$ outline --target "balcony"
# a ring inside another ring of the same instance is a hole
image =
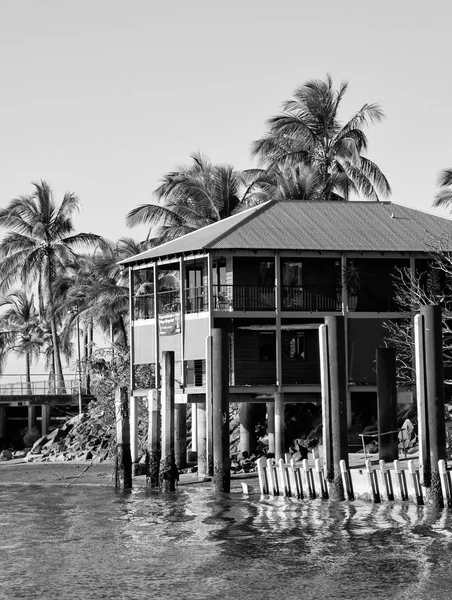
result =
[[[133,297],[133,314],[135,320],[142,319],[154,319],[154,294],[145,294],[143,295],[138,295]],[[158,292],[157,296],[158,302],[158,308],[159,314],[169,314],[181,311],[179,290],[171,290],[167,291]]]
[[[286,311],[337,311],[341,310],[341,292],[333,287],[329,286],[316,286],[312,290],[305,286],[301,287],[287,286],[282,286],[282,309]]]
[[[221,311],[271,311],[275,310],[275,290],[274,286],[256,286],[234,285],[218,285],[213,287],[214,310]]]

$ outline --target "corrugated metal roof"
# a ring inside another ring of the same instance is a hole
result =
[[[189,252],[218,249],[282,250],[329,251],[428,252],[434,248],[435,240],[452,235],[452,220],[389,202],[317,202],[288,200],[264,204],[147,251],[122,263],[134,263],[159,257]],[[448,243],[452,250],[452,240]]]

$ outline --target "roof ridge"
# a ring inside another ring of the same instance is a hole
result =
[[[251,218],[260,212],[268,209],[272,205],[279,201],[274,199],[270,199],[270,200],[263,203],[255,206],[248,210],[250,211],[248,215],[244,219],[240,221],[240,225],[244,224]],[[230,233],[230,228],[220,234],[215,238],[210,240],[209,244],[206,245],[206,247],[210,247],[212,245],[219,242],[222,238]],[[254,212],[251,212],[252,209],[254,209]],[[228,219],[224,219],[223,222],[227,220]],[[243,213],[237,213],[238,215]],[[230,216],[236,216],[235,214]]]

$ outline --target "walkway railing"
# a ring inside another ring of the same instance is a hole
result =
[[[0,383],[0,397],[11,395],[17,396],[24,395],[56,395],[67,394],[76,395],[79,391],[79,383],[77,379],[64,379],[64,391],[62,392],[58,385],[55,384],[55,382],[46,380],[28,382],[24,381],[7,383]],[[82,385],[82,393],[86,392],[86,388]]]

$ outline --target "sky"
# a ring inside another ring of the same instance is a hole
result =
[[[176,166],[189,163],[192,152],[200,151],[214,162],[229,163],[240,169],[258,166],[250,157],[250,143],[265,134],[267,118],[279,112],[282,103],[300,83],[331,73],[336,86],[344,79],[350,85],[339,116],[345,121],[366,102],[380,102],[387,119],[368,130],[369,146],[368,157],[378,164],[393,186],[391,201],[436,213],[431,207],[438,171],[452,165],[450,26],[452,9],[451,1],[382,0],[377,3],[329,0],[319,2],[252,0],[190,0],[156,1],[148,0],[0,0],[0,206],[5,207],[14,197],[32,192],[32,182],[43,179],[50,183],[59,202],[67,190],[78,194],[83,208],[75,220],[77,230],[93,232],[114,240],[124,235],[143,240],[146,228],[127,229],[124,217],[133,207],[150,202],[161,177]]]

